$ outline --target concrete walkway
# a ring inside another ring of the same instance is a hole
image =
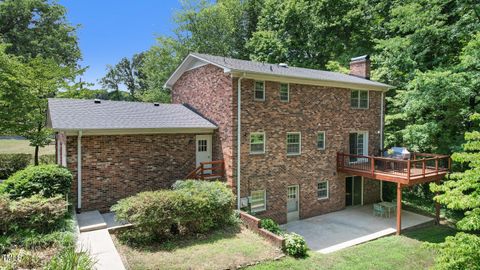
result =
[[[344,210],[288,223],[282,226],[286,231],[298,233],[304,237],[310,249],[326,254],[388,235],[396,233],[396,220],[395,215],[389,218],[373,216],[373,205],[361,206],[349,207]],[[434,222],[432,218],[402,210],[402,229],[409,228],[430,222]]]
[[[95,269],[100,270],[108,270],[112,269],[119,270],[124,270],[125,268],[112,240],[110,236],[109,230],[124,226],[126,226],[115,221],[113,212],[101,215],[98,211],[92,211],[83,213],[77,215],[77,222],[79,226],[79,235],[77,241],[77,245],[79,249],[85,250],[89,251],[90,255],[96,260]]]

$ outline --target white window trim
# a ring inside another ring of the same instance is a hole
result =
[[[302,151],[302,139],[301,132],[287,132],[286,139],[286,148],[287,156],[297,156],[301,155]],[[299,152],[297,153],[288,153],[288,135],[292,135],[294,134],[298,134],[299,136]]]
[[[317,182],[317,200],[325,200],[329,199],[329,181],[325,179],[326,180],[321,180]],[[327,186],[326,187],[327,194],[326,197],[318,197],[318,184],[321,183],[322,183],[325,182]]]
[[[316,140],[317,139],[316,143],[318,151],[319,150],[325,150],[326,148],[326,132],[324,131],[319,131],[318,133],[317,131],[317,136]],[[323,148],[319,148],[318,145],[318,136],[319,134],[323,134]]]
[[[265,91],[266,85],[265,81],[257,80],[255,80],[254,83],[254,100],[257,101],[265,101],[266,92]],[[256,83],[258,82],[262,82],[263,84],[263,98],[261,99],[257,98],[256,95]]]
[[[251,206],[252,197],[252,193],[255,192],[263,192],[263,196],[264,196],[263,200],[264,200],[263,208],[255,208],[257,209],[251,208],[251,212],[256,213],[263,211],[267,210],[266,209],[267,202],[266,197],[266,190],[264,189],[262,190],[255,190],[250,192],[250,204]]]
[[[250,154],[265,154],[266,144],[266,136],[265,132],[251,132],[250,135],[250,143],[249,141],[250,147]],[[252,147],[251,138],[252,135],[263,135],[263,148],[262,152],[258,152],[252,151]]]
[[[364,134],[364,142],[363,140],[364,146],[364,153],[362,153],[361,156],[368,156],[369,150],[369,132],[367,131],[352,131],[348,133],[350,134],[353,133],[360,133]],[[365,162],[362,160],[356,160],[358,161],[348,162],[351,164],[359,163],[360,162]],[[357,153],[357,155],[360,155],[360,154]],[[349,151],[350,153],[350,148]],[[363,159],[365,159],[364,157]]]
[[[356,89],[352,89],[351,92],[356,91],[362,92],[361,91],[367,92],[367,107],[365,108],[360,107],[360,94],[359,92],[358,101],[358,106],[355,106],[355,107],[351,105],[351,93],[350,96],[350,107],[353,109],[357,109],[364,110],[369,109],[369,103],[370,97],[369,95],[370,91],[368,90],[362,90]]]
[[[291,100],[289,98],[290,96],[290,84],[288,83],[280,83],[279,94],[279,98],[281,102],[287,103]],[[286,84],[287,86],[287,100],[282,100],[281,97],[281,86],[282,84]]]

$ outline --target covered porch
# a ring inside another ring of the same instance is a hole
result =
[[[343,210],[321,215],[306,219],[290,222],[281,226],[287,231],[298,233],[304,237],[310,249],[324,254],[329,253],[389,235],[396,233],[396,219],[392,216],[391,218],[375,216],[373,214],[373,205],[368,205],[347,207]],[[403,229],[412,228],[434,222],[433,218],[402,210],[403,221],[401,225]]]
[[[444,155],[420,153],[412,153],[411,157],[407,159],[400,159],[385,157],[367,156],[342,153],[337,153],[337,171],[353,175],[367,177],[374,180],[384,181],[396,183],[397,187],[396,194],[396,234],[399,235],[402,229],[402,215],[405,211],[402,211],[402,188],[409,187],[418,184],[426,183],[435,181],[439,183],[449,171],[451,166],[451,160],[448,155]],[[436,203],[435,222],[439,223],[440,205]]]

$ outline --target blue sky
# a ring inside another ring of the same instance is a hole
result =
[[[180,2],[176,0],[98,0],[59,0],[59,3],[67,8],[67,18],[70,23],[81,25],[77,32],[79,39],[79,43],[83,58],[81,66],[90,66],[82,77],[83,81],[95,83],[104,75],[107,64],[115,64],[123,57],[130,57],[136,53],[146,50],[154,44],[156,35],[170,35],[174,27],[172,19],[174,12],[179,10],[181,6]]]

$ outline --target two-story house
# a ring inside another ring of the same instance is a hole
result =
[[[364,156],[378,154],[383,147],[384,94],[391,86],[369,80],[370,62],[367,56],[352,59],[349,75],[339,73],[292,67],[282,63],[274,64],[240,60],[203,54],[189,54],[165,84],[172,91],[172,104],[159,104],[89,100],[49,99],[48,123],[57,133],[57,161],[71,169],[75,177],[73,189],[78,210],[106,210],[118,200],[141,191],[168,187],[176,180],[185,178],[193,170],[192,176],[216,174],[218,161],[222,163],[220,171],[237,196],[238,208],[248,207],[259,216],[270,217],[281,223],[343,209],[347,206],[371,203],[380,200],[380,182],[337,171],[337,153],[342,152]],[[349,165],[363,160],[350,157]]]

